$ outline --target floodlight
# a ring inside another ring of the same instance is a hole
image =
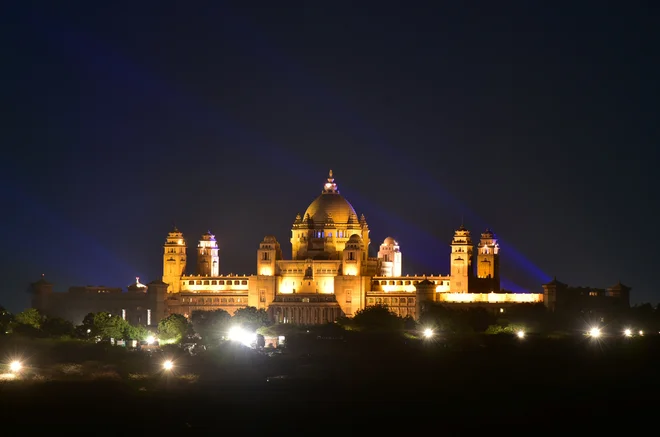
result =
[[[23,367],[22,363],[19,361],[15,360],[10,363],[10,371],[13,373],[17,373],[21,371]]]

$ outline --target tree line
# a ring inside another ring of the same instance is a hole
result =
[[[614,331],[629,328],[651,332],[660,332],[660,305],[654,306],[648,303],[610,312],[588,312],[580,311],[557,313],[550,312],[543,304],[522,304],[507,308],[501,313],[496,313],[481,307],[458,309],[436,303],[425,306],[419,321],[406,317],[399,317],[386,306],[380,305],[365,308],[357,312],[353,318],[342,317],[332,326],[352,331],[380,331],[401,332],[431,328],[439,332],[460,334],[479,333],[497,334],[516,332],[519,328],[529,332],[548,333],[560,331],[584,330],[592,326],[606,327]],[[219,341],[233,325],[268,335],[292,334],[305,329],[291,325],[273,325],[266,310],[248,307],[237,310],[233,316],[221,309],[210,311],[193,311],[189,319],[179,314],[172,314],[159,321],[158,326],[149,328],[139,325],[132,325],[120,317],[106,312],[89,313],[80,325],[75,325],[69,321],[56,317],[45,316],[35,309],[28,309],[14,315],[0,306],[0,333],[45,338],[67,338],[87,340],[101,340],[118,339],[144,341],[151,335],[166,343],[176,343],[193,336],[208,344]]]
[[[595,310],[579,310],[554,312],[547,309],[543,303],[520,304],[496,311],[489,310],[483,307],[458,308],[438,303],[429,303],[424,307],[418,321],[408,317],[399,317],[386,306],[380,305],[365,308],[357,312],[353,318],[341,318],[336,322],[345,329],[361,331],[421,331],[428,328],[449,334],[514,334],[520,330],[531,333],[548,334],[567,334],[578,331],[583,332],[593,327],[604,328],[612,333],[622,332],[626,329],[631,329],[635,332],[660,332],[660,305],[654,306],[648,303],[627,308]]]
[[[152,336],[165,343],[177,343],[188,337],[198,334],[207,340],[218,339],[226,335],[230,326],[239,326],[256,331],[258,328],[270,325],[269,317],[265,310],[249,307],[237,310],[233,316],[224,310],[206,311],[194,311],[190,319],[178,314],[172,314],[159,321],[157,327],[147,327],[140,325],[132,325],[121,317],[107,312],[89,313],[78,326],[64,318],[46,316],[33,308],[14,314],[0,306],[0,334],[9,335],[16,335],[33,338],[77,339],[82,340],[107,341],[111,339],[144,341]]]

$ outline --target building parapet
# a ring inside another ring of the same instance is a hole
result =
[[[383,277],[380,276],[372,278],[372,292],[378,292],[399,293],[406,292],[408,293],[415,292],[417,284],[425,280],[428,280],[436,285],[436,292],[447,292],[449,289],[449,285],[450,277],[446,276],[416,276],[394,277]]]
[[[531,293],[438,293],[436,296],[438,302],[455,303],[538,303],[543,302],[543,294]]]

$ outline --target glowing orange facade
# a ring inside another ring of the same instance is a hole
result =
[[[449,275],[402,275],[402,251],[395,239],[388,236],[380,246],[377,257],[369,257],[370,231],[364,215],[359,216],[351,204],[341,196],[331,170],[321,193],[293,223],[290,240],[292,251],[291,259],[284,259],[281,246],[274,236],[266,236],[257,249],[256,274],[239,276],[220,274],[217,242],[210,231],[203,235],[198,244],[198,270],[196,275],[186,275],[186,240],[177,228],[168,234],[164,247],[162,280],[169,285],[166,303],[169,311],[189,315],[195,310],[224,309],[232,313],[239,308],[251,306],[268,310],[277,322],[311,324],[332,322],[340,315],[352,316],[359,310],[371,305],[384,304],[401,316],[419,317],[420,301],[434,301],[454,304],[490,304],[536,302],[542,301],[542,294],[499,294],[499,244],[490,229],[483,233],[477,248],[477,272],[475,277],[473,262],[473,246],[469,231],[462,226],[455,232],[451,245]],[[472,294],[473,289],[482,293]]]

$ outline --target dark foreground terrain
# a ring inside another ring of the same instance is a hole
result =
[[[10,433],[35,430],[98,434],[122,432],[133,436],[151,432],[197,432],[287,435],[421,432],[450,435],[466,434],[475,429],[497,434],[544,434],[548,432],[633,432],[655,422],[658,409],[660,336],[629,340],[615,339],[594,340],[579,338],[560,340],[503,337],[457,341],[452,343],[365,339],[358,342],[311,342],[291,347],[285,354],[269,357],[234,348],[203,357],[179,357],[173,373],[155,371],[146,379],[119,376],[105,380],[57,379],[10,381],[0,383],[0,407],[3,430]],[[156,367],[162,356],[150,357]],[[196,375],[180,379],[176,373]]]

